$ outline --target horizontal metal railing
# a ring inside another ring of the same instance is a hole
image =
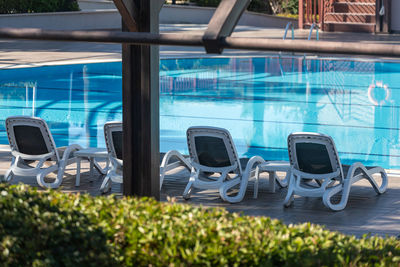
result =
[[[93,42],[110,43],[120,43],[144,45],[200,46],[204,47],[203,36],[199,35],[195,35],[167,33],[157,34],[152,33],[134,32],[93,31],[63,31],[20,28],[0,28],[0,38],[25,39],[63,41]],[[219,46],[223,48],[265,51],[277,51],[298,52],[317,53],[340,54],[351,54],[377,56],[400,57],[400,45],[380,44],[368,44],[364,43],[361,45],[357,42],[342,42],[320,41],[296,40],[267,39],[262,38],[224,37],[217,40]]]

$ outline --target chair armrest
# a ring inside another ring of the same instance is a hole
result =
[[[11,154],[15,157],[20,157],[21,159],[28,160],[38,160],[47,159],[53,157],[55,154],[54,150],[53,152],[45,153],[47,154],[33,155],[26,154],[13,150],[12,149]]]
[[[201,171],[206,172],[221,173],[226,172],[230,172],[235,170],[238,168],[238,164],[236,163],[235,163],[232,165],[224,167],[210,167],[199,164],[195,162],[191,162],[192,166]]]
[[[110,160],[112,165],[114,165],[114,167],[121,167],[122,169],[123,165],[123,160],[118,159],[114,157],[110,156]]]
[[[82,147],[80,145],[76,144],[72,144],[68,146],[65,151],[64,150],[63,156],[61,160],[65,162],[70,158],[70,154],[74,152],[75,151],[82,149]]]

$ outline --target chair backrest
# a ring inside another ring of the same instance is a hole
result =
[[[15,116],[6,118],[6,129],[9,142],[12,150],[17,151],[24,154],[31,155],[37,155],[46,154],[54,151],[55,155],[51,160],[59,160],[59,156],[56,148],[54,140],[47,124],[43,119],[35,117],[21,116]]]
[[[303,173],[314,175],[326,175],[328,178],[336,174],[339,178],[343,179],[343,171],[336,147],[332,138],[329,136],[323,134],[315,133],[300,132],[298,133],[293,133],[288,136],[288,148],[290,163],[293,168]]]
[[[113,157],[122,160],[123,146],[123,135],[122,122],[118,122],[114,121],[115,122],[107,122],[104,126],[104,133],[107,149],[109,154]]]
[[[232,166],[236,164],[238,167],[235,173],[241,174],[241,167],[239,158],[231,136],[228,130],[221,128],[201,126],[194,127],[190,127],[187,131],[187,141],[190,157],[192,161],[202,166],[214,168],[220,168]]]

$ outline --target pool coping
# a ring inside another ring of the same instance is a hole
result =
[[[265,58],[265,57],[286,59],[295,58],[299,59],[304,58],[307,60],[335,60],[342,61],[365,62],[369,62],[396,63],[400,63],[400,58],[398,59],[381,57],[377,58],[361,57],[350,58],[343,55],[339,56],[335,55],[330,56],[328,55],[300,55],[296,54],[292,55],[288,55],[287,53],[282,54],[272,53],[266,53],[262,55],[214,55],[207,54],[194,56],[192,55],[168,56],[160,56],[160,60],[179,59],[195,59],[199,58],[203,59],[222,58]],[[51,61],[43,63],[17,64],[10,66],[0,67],[0,70],[23,68],[31,68],[49,66],[72,65],[84,64],[105,63],[110,63],[121,62],[122,59],[113,58],[111,59],[89,59],[73,60]]]

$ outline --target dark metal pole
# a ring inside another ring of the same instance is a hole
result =
[[[203,36],[204,45],[207,53],[222,53],[223,49],[224,48],[219,45],[218,40],[221,38],[230,36],[239,20],[242,14],[246,9],[251,0],[222,0],[213,15],[209,22],[208,27]]]
[[[123,32],[101,31],[57,31],[34,29],[20,29],[0,28],[0,38],[23,39],[66,41],[76,41],[114,43],[121,43],[143,45],[157,45],[204,46],[202,36],[196,35],[174,34],[161,34],[141,32]],[[357,42],[337,42],[275,39],[255,38],[226,37],[221,39],[217,42],[222,48],[264,51],[275,51],[298,52],[316,53],[339,54],[347,54],[377,56],[400,57],[400,45],[364,43],[361,45]]]
[[[122,32],[110,31],[73,31],[51,30],[46,30],[31,28],[0,28],[0,38],[42,40],[46,40],[80,42],[90,42],[113,43],[121,43],[143,45],[172,45],[195,46],[203,46],[202,35],[187,35],[172,33],[163,34],[144,32],[130,32],[126,31]]]
[[[159,46],[122,44],[122,52],[123,92],[123,134],[124,145],[123,150],[124,170],[123,168],[124,176],[123,191],[124,195],[151,196],[159,200],[160,196],[159,158]],[[132,0],[139,11],[138,17],[134,18],[138,32],[146,32],[157,34],[159,27],[159,0]],[[128,29],[127,26],[123,26],[124,31]]]

